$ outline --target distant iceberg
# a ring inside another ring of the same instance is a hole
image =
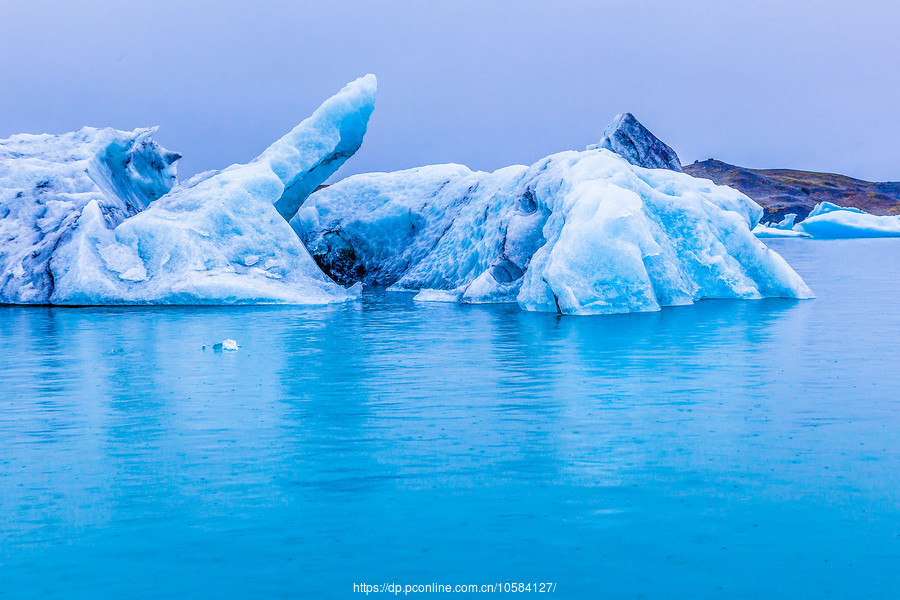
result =
[[[175,154],[165,152],[148,138],[150,129],[127,134],[108,130],[86,130],[65,136],[18,136],[0,142],[2,164],[0,230],[4,240],[0,250],[1,302],[71,304],[215,304],[268,303],[318,304],[345,300],[358,295],[358,287],[347,291],[323,275],[287,222],[310,193],[360,147],[376,96],[376,78],[370,75],[350,83],[293,130],[249,163],[199,175],[173,188]],[[124,146],[132,150],[113,160],[105,161],[110,149]],[[34,140],[30,155],[19,149],[21,139]],[[47,200],[41,186],[52,188],[54,196]],[[35,252],[41,260],[28,259]]]
[[[357,282],[416,292],[418,301],[517,302],[523,309],[571,314],[596,314],[659,310],[661,306],[684,305],[706,298],[812,297],[812,292],[788,264],[750,233],[762,215],[762,208],[738,191],[669,170],[639,168],[604,147],[580,152],[561,152],[529,166],[513,166],[490,173],[474,172],[461,165],[437,165],[390,173],[355,175],[313,194],[290,222],[327,274],[345,285]]]
[[[790,237],[817,238],[825,239],[846,238],[900,237],[900,216],[881,216],[869,214],[857,208],[839,206],[829,202],[823,202],[816,205],[804,221],[795,224],[796,215],[790,214],[777,224],[770,223],[766,225],[760,223],[752,231],[759,238]]]
[[[850,238],[895,237],[900,236],[900,216],[883,216],[873,215],[856,208],[843,207],[827,202],[822,202],[816,206],[806,219],[795,226],[793,230],[804,233],[816,238]]]
[[[770,227],[783,230],[789,230],[793,229],[796,220],[797,214],[793,213],[785,214],[782,220],[776,224],[772,224]]]
[[[751,230],[757,237],[764,238],[777,238],[781,237],[808,238],[813,237],[804,232],[795,230],[792,228],[784,229],[780,227],[760,223]]]
[[[794,226],[797,215],[793,213],[785,214],[781,221],[777,223],[771,223],[766,224],[760,223],[754,227],[752,231],[757,237],[764,238],[787,237],[811,237],[810,235],[801,231],[795,231]]]

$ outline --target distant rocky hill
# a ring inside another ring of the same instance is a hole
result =
[[[779,221],[785,214],[796,213],[800,222],[819,202],[830,202],[842,206],[858,208],[875,215],[889,215],[900,214],[900,182],[870,182],[835,174],[779,169],[748,169],[712,159],[683,166],[683,171],[695,177],[710,179],[716,183],[736,188],[760,204],[766,212],[765,221]]]

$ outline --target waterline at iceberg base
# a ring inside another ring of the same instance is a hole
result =
[[[900,353],[900,239],[831,241],[773,240],[772,245],[818,293],[814,300],[711,301],[649,313],[571,318],[520,310],[517,306],[414,302],[410,294],[363,293],[360,301],[323,306],[5,307],[0,311],[0,348],[4,369],[0,398],[0,588],[8,598],[312,598],[353,597],[353,582],[433,582],[556,581],[558,598],[898,598],[900,429],[898,357]],[[217,353],[201,346],[228,338],[239,341],[239,352]]]

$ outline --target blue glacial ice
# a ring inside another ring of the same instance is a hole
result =
[[[474,172],[459,164],[437,165],[390,173],[376,173],[353,176],[311,195],[290,223],[324,271],[343,284],[359,282],[418,292],[417,299],[468,302],[517,302],[524,309],[577,315],[658,310],[661,306],[684,305],[706,298],[812,297],[812,292],[784,260],[750,233],[762,215],[762,209],[741,192],[670,170],[641,168],[602,147],[579,152],[571,151],[549,156],[528,167],[515,165],[491,173]]]
[[[347,291],[323,275],[287,222],[307,196],[359,148],[375,103],[376,79],[370,74],[351,83],[317,109],[315,113],[249,163],[197,176],[172,188],[173,167],[166,187],[131,210],[110,214],[105,205],[126,200],[118,186],[99,186],[114,202],[92,189],[81,191],[79,204],[68,207],[64,230],[54,241],[42,266],[47,282],[38,294],[3,295],[2,301],[66,304],[216,304],[269,303],[318,304],[339,301],[358,296],[358,287]],[[61,188],[72,187],[64,177],[69,165],[45,148],[42,155],[50,164],[46,178]],[[3,245],[3,260],[10,272],[34,279],[40,275],[33,267],[9,255]],[[18,199],[17,211],[40,215],[34,198]],[[13,294],[22,286],[10,285]],[[40,232],[32,237],[41,244]],[[169,164],[158,159],[150,164]]]
[[[883,216],[873,215],[856,208],[841,207],[830,202],[822,202],[815,207],[805,219],[794,227],[795,231],[804,233],[816,238],[856,238],[879,237],[900,237],[900,216]]]
[[[87,205],[93,202],[94,208],[111,227],[144,209],[152,202],[169,191],[175,183],[177,154],[162,149],[151,137],[155,129],[137,129],[131,132],[86,127],[78,131],[61,135],[16,135],[0,141],[0,303],[48,303],[54,287],[54,275],[50,267],[51,257],[58,248],[65,243]]]
[[[176,154],[165,151],[149,138],[152,131],[85,130],[64,136],[18,136],[2,143],[3,200],[0,230],[10,242],[2,247],[3,302],[73,304],[151,304],[329,303],[358,296],[361,282],[419,292],[418,299],[469,302],[518,302],[524,309],[575,314],[647,311],[707,298],[809,297],[811,292],[791,268],[750,233],[763,214],[759,206],[737,191],[681,174],[677,156],[628,114],[615,119],[598,148],[552,155],[530,166],[514,166],[486,174],[458,165],[439,165],[399,172],[359,175],[312,194],[360,146],[375,102],[376,80],[371,74],[348,85],[304,122],[249,163],[201,174],[174,188]]]

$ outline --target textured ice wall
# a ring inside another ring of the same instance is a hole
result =
[[[175,182],[177,154],[162,149],[151,137],[154,129],[137,129],[131,132],[86,127],[78,131],[61,135],[16,135],[0,141],[0,303],[48,303],[54,286],[54,276],[50,268],[50,259],[63,239],[71,232],[87,204],[93,201],[106,222],[116,225],[145,208],[151,202],[168,192]]]
[[[315,304],[345,300],[358,294],[336,285],[320,271],[286,221],[306,197],[360,147],[375,102],[376,80],[371,74],[349,84],[311,116],[249,163],[202,174],[169,190],[174,179],[173,154],[162,151],[146,137],[151,130],[135,131],[131,154],[116,149],[124,143],[114,140],[104,145],[70,133],[69,154],[37,147],[33,163],[23,162],[21,153],[7,143],[3,156],[20,166],[17,177],[37,181],[29,198],[8,192],[0,231],[18,241],[0,246],[5,271],[13,274],[0,301],[69,304],[187,304],[278,303]],[[30,251],[22,240],[42,249],[40,264],[16,259]],[[40,190],[48,186],[68,203],[44,199]],[[21,223],[32,223],[30,232]]]
[[[586,314],[657,310],[662,306],[688,304],[703,298],[811,297],[811,291],[785,261],[750,233],[763,213],[761,207],[736,190],[668,170],[640,168],[604,148],[578,152],[563,152],[546,158],[529,167],[514,166],[491,173],[473,172],[461,165],[438,165],[392,173],[375,173],[350,177],[312,195],[291,223],[324,270],[343,284],[359,281],[403,290],[426,290],[418,298],[470,302],[518,302],[524,309],[572,314]]]

